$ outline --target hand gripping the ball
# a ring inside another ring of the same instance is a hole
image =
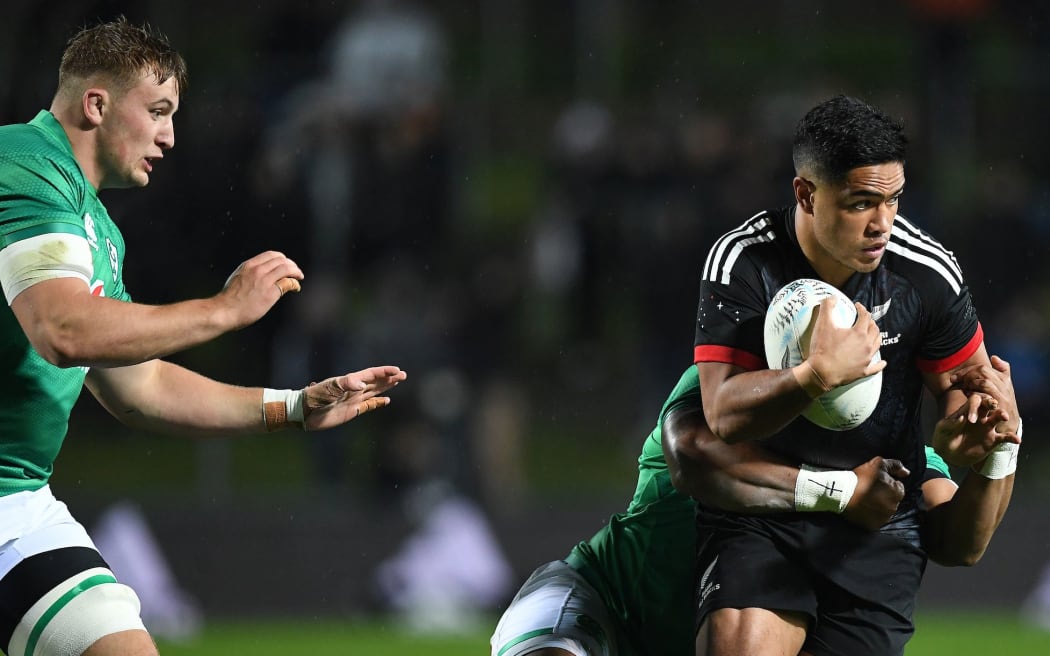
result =
[[[819,280],[802,278],[788,283],[775,294],[767,310],[763,328],[767,365],[772,369],[791,369],[797,381],[813,402],[800,414],[817,425],[832,430],[841,431],[854,429],[870,417],[881,396],[882,371],[886,365],[879,353],[881,342],[879,328],[863,305],[855,303],[835,287]]]
[[[880,372],[886,365],[886,361],[874,358],[881,344],[879,328],[872,319],[869,311],[861,303],[854,303],[857,318],[851,327],[837,327],[833,321],[834,305],[841,301],[832,296],[822,300],[814,310],[813,329],[808,345],[810,350],[805,356],[814,374],[825,388],[825,392]]]
[[[304,416],[303,429],[308,430],[323,430],[341,425],[367,412],[388,405],[391,398],[382,395],[408,377],[398,366],[378,366],[340,376],[329,378],[319,383],[313,383],[304,389],[303,412]]]

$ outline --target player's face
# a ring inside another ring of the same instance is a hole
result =
[[[99,160],[101,175],[100,188],[121,188],[146,186],[155,161],[163,157],[163,152],[174,145],[173,115],[178,109],[179,98],[176,80],[172,77],[158,85],[154,75],[143,75],[136,85],[122,95],[112,96],[99,126]]]
[[[846,279],[854,272],[871,272],[878,266],[887,246],[905,181],[903,163],[895,162],[855,168],[850,170],[844,183],[837,184],[817,183],[813,195],[813,237],[817,245],[815,268],[823,275],[827,270],[832,278]]]

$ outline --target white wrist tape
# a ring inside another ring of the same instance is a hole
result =
[[[974,466],[974,471],[984,477],[995,480],[1004,478],[1015,473],[1020,444],[1003,442],[993,449],[980,465],[979,470]]]
[[[304,417],[303,400],[304,390],[280,390],[264,388],[263,392],[262,409],[263,419],[266,430],[270,432],[282,429],[291,424],[303,425]]]
[[[851,470],[835,470],[825,471],[803,464],[800,468],[795,488],[795,510],[805,512],[829,511],[836,513],[843,512],[855,491],[858,480],[857,475]]]

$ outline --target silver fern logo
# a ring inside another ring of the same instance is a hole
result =
[[[699,604],[702,606],[710,594],[720,588],[720,584],[708,581],[718,561],[718,556],[711,562],[705,570],[699,584],[700,598]]]
[[[871,316],[873,321],[878,321],[885,317],[892,300],[891,299],[880,305],[873,306],[870,311]]]

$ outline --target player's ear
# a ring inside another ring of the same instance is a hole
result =
[[[102,122],[103,114],[109,107],[110,95],[105,89],[94,87],[85,90],[82,96],[82,107],[86,120],[93,126],[97,126]]]
[[[797,202],[805,213],[812,215],[814,206],[813,197],[817,187],[811,182],[802,177],[796,176],[793,180],[793,188],[795,197]]]

